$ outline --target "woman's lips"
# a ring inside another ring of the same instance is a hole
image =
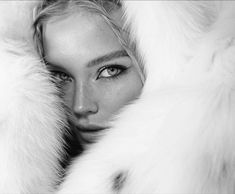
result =
[[[76,127],[78,130],[79,131],[83,133],[97,133],[106,129],[108,127],[103,127],[95,125],[90,125],[86,126],[80,125],[76,125]]]
[[[85,126],[81,125],[76,125],[76,129],[80,136],[82,141],[85,143],[92,143],[96,141],[103,133],[100,132],[103,132],[106,128],[107,130],[107,127],[103,127],[95,125],[89,125]]]

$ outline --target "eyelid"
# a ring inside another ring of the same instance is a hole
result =
[[[59,82],[72,82],[73,78],[65,73],[66,72],[55,71],[51,71],[51,73],[54,78],[59,80]],[[65,74],[66,78],[59,77],[61,76],[63,75],[61,74]]]
[[[62,83],[71,82],[73,81],[73,77],[68,72],[62,68],[58,66],[52,65],[47,63],[48,67],[47,65],[47,68],[53,77],[54,77],[55,81],[61,84]],[[65,74],[67,78],[63,80],[62,78],[61,78],[57,76],[61,76],[61,74]]]
[[[106,69],[111,68],[116,68],[121,70],[121,72],[116,75],[108,77],[102,77],[105,78],[110,79],[108,78],[113,78],[120,75],[123,71],[128,70],[126,69],[130,68],[124,65],[114,64],[110,64],[108,65],[102,66],[98,71],[98,75],[96,79],[99,79],[100,78],[100,74]]]

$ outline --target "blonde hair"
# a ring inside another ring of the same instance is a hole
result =
[[[91,13],[99,14],[110,27],[111,28],[121,44],[131,58],[133,63],[136,67],[143,84],[145,80],[144,69],[142,63],[138,54],[137,54],[135,45],[130,40],[128,35],[124,37],[124,33],[129,35],[128,31],[121,27],[110,17],[110,13],[121,8],[120,0],[43,0],[34,10],[34,38],[39,55],[44,59],[43,40],[43,24],[47,21],[53,17],[60,16],[67,16],[72,14],[76,11],[83,10],[87,11]]]

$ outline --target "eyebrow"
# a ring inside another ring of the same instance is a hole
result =
[[[127,52],[124,50],[117,50],[119,51],[115,51],[105,55],[92,60],[89,63],[88,61],[87,67],[90,67],[95,66],[101,63],[107,62],[114,59],[122,57],[126,57],[129,56]]]

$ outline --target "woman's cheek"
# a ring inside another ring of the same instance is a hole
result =
[[[105,94],[104,102],[108,107],[109,110],[112,109],[112,112],[118,111],[118,110],[131,101],[136,99],[139,95],[141,92],[143,85],[139,75],[136,70],[132,67],[127,74],[124,75],[114,80],[109,82],[102,87],[103,92],[101,93]]]
[[[135,97],[136,94],[133,94],[132,90],[131,92],[129,86],[126,85],[121,83],[117,84],[117,83],[112,87],[107,87],[105,91],[103,91],[102,103],[100,104],[103,104],[103,108],[107,111],[107,115],[109,113],[111,114],[117,111],[125,105],[131,100]]]

